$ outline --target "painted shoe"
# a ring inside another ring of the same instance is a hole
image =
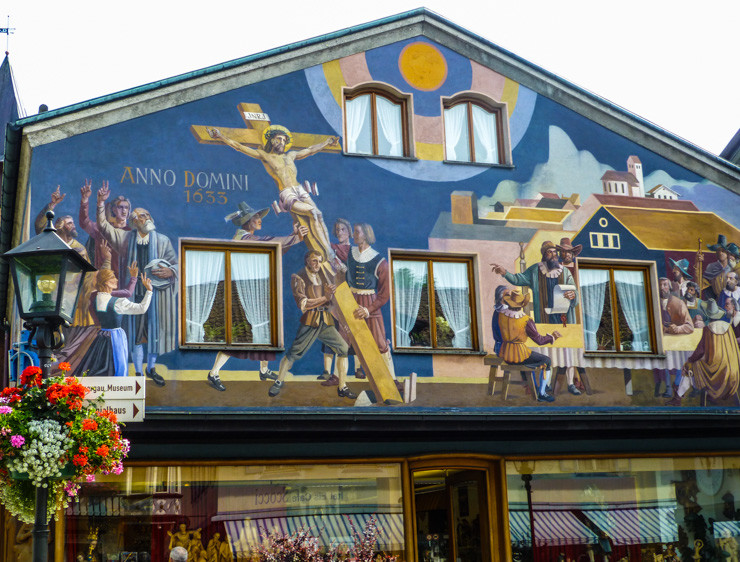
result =
[[[338,386],[339,384],[339,378],[335,375],[331,375],[328,379],[324,380],[320,383],[323,386]]]
[[[554,402],[555,398],[552,396],[548,394],[544,393],[537,396],[537,401],[540,402]]]
[[[366,379],[367,377],[366,373],[364,372],[363,368],[360,368],[356,370],[354,376],[358,379]]]
[[[221,391],[225,391],[226,389],[222,383],[218,374],[214,375],[209,371],[207,379],[209,383],[217,390]]]
[[[574,395],[581,395],[581,391],[573,384],[569,384],[571,385],[568,385],[568,392]]]
[[[327,371],[325,370],[322,374],[317,377],[317,380],[323,380],[321,381],[327,380],[331,378],[331,374]]]
[[[268,392],[269,397],[273,397],[277,396],[280,392],[284,384],[282,381],[276,380],[270,388]]]
[[[265,372],[261,371],[259,372],[259,376],[261,381],[271,380],[276,381],[278,377],[277,373],[269,369]]]
[[[146,370],[146,376],[150,378],[156,385],[161,387],[165,385],[165,381],[162,376],[158,374],[154,368]]]
[[[349,387],[345,385],[342,389],[337,389],[337,393],[339,397],[352,399],[356,399],[357,395],[351,391]]]

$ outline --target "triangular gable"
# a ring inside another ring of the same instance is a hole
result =
[[[576,112],[627,138],[639,138],[644,147],[657,152],[674,151],[676,162],[703,177],[740,193],[740,169],[601,98],[562,79],[481,37],[462,28],[426,9],[418,9],[253,55],[31,117],[20,122],[27,128],[33,146],[54,141],[140,116],[204,98],[298,70],[303,70],[382,46],[416,37],[423,37],[503,76],[517,85],[554,100],[559,104]],[[74,127],[58,127],[61,122],[77,121]]]

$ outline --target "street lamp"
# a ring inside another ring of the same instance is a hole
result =
[[[52,351],[64,345],[64,337],[61,331],[61,326],[68,326],[74,320],[74,313],[85,276],[96,269],[76,251],[70,248],[57,234],[52,222],[55,214],[49,210],[46,214],[47,225],[40,234],[2,255],[9,262],[20,317],[31,330],[29,341],[36,339],[42,374],[45,379],[50,375]],[[33,550],[34,562],[46,562],[48,558],[48,527],[46,520],[48,497],[48,487],[36,487],[35,520],[33,532]]]

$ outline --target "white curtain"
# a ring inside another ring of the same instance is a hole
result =
[[[231,260],[232,281],[235,283],[240,303],[252,328],[252,343],[259,344],[271,344],[270,283],[269,254],[232,253]]]
[[[427,262],[394,260],[393,267],[395,318],[395,323],[398,347],[411,347],[410,333],[417,321],[421,297],[422,289],[427,279]]]
[[[628,325],[633,334],[632,351],[650,351],[650,345],[648,333],[648,320],[646,304],[643,271],[615,270],[614,275],[617,292],[620,304]]]
[[[212,309],[219,282],[224,281],[225,261],[225,256],[224,252],[202,251],[186,251],[186,288],[187,292],[186,309],[186,341],[190,343],[199,343],[205,341],[205,334],[204,325],[209,316]]]
[[[579,279],[583,304],[584,320],[585,350],[591,351],[599,349],[596,336],[601,320],[604,307],[605,293],[608,281],[608,270],[588,269],[581,268],[579,271]]]
[[[385,139],[390,146],[387,154],[383,153],[379,148],[379,153],[390,156],[402,156],[402,125],[401,106],[376,95],[377,111],[378,121],[380,125],[380,129]]]
[[[446,152],[446,160],[466,160],[465,155],[457,155],[456,148],[463,138],[463,133],[467,134],[467,104],[461,104],[444,110]]]
[[[466,263],[434,262],[433,267],[434,283],[442,311],[454,333],[452,344],[454,348],[470,348],[472,345],[470,324],[471,320],[470,299],[468,279],[468,268]],[[434,314],[430,314],[430,321],[434,318]]]
[[[496,121],[495,115],[486,111],[478,106],[472,105],[473,126],[476,146],[475,158],[477,162],[495,163],[499,163],[498,150],[498,143]]]
[[[358,142],[369,116],[370,95],[363,95],[347,101],[346,106],[347,116],[346,120],[347,124],[347,151],[350,153],[367,152],[367,150],[362,151],[358,150]]]

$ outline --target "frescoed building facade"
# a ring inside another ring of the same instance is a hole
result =
[[[708,560],[737,548],[740,518],[733,501],[740,492],[740,309],[738,305],[740,169],[424,10],[419,10],[17,121],[9,128],[2,195],[3,252],[34,235],[47,210],[52,209],[67,240],[97,267],[113,271],[121,289],[142,272],[154,281],[152,302],[144,315],[123,315],[125,372],[89,350],[100,330],[94,286],[88,287],[60,358],[70,362],[79,376],[139,376],[146,384],[145,420],[126,426],[134,447],[127,471],[88,485],[55,525],[55,559],[166,560],[171,546],[185,543],[196,560],[254,560],[264,534],[311,528],[325,546],[347,541],[371,519],[382,529],[377,549],[403,560],[677,560]],[[10,342],[22,338],[6,277],[3,284]],[[17,528],[6,522],[5,553],[17,548]],[[132,281],[134,302],[144,298],[143,284]]]

